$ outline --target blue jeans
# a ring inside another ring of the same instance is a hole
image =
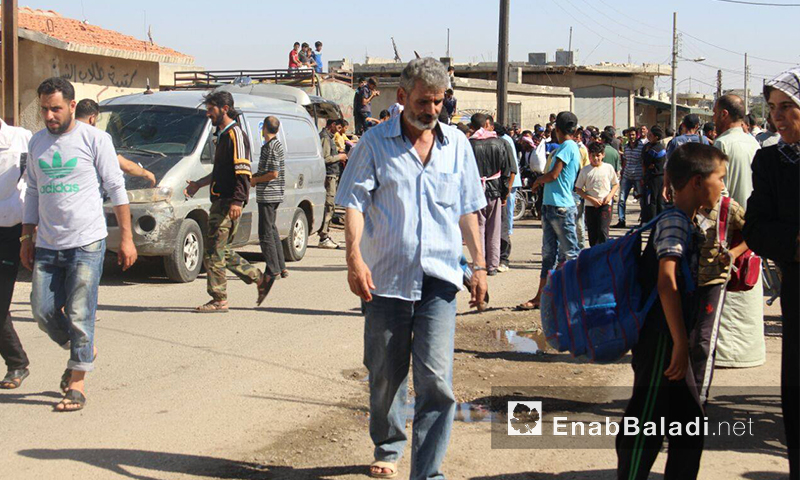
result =
[[[577,206],[558,207],[545,204],[542,208],[542,221],[543,235],[541,279],[547,278],[548,273],[556,266],[556,257],[558,257],[558,263],[561,264],[569,260],[576,258],[579,252],[576,227]]]
[[[79,371],[93,371],[94,332],[99,282],[102,272],[106,244],[104,239],[82,247],[63,250],[52,250],[36,247],[32,279],[31,303],[33,315],[41,329],[55,342],[63,348],[71,350],[67,368]]]
[[[618,217],[620,222],[625,222],[626,214],[626,203],[631,189],[634,189],[636,196],[642,197],[644,191],[643,186],[643,180],[633,180],[623,177],[620,182],[619,200],[618,209]]]
[[[414,302],[393,298],[374,296],[371,302],[363,304],[365,315],[364,364],[369,371],[370,405],[370,435],[375,446],[374,457],[378,461],[398,462],[403,453],[407,438],[405,430],[409,364],[412,357],[415,397],[410,479],[445,479],[440,469],[448,446],[455,410],[455,399],[452,387],[452,378],[457,287],[451,283],[426,275],[423,280],[422,299]]]
[[[576,233],[578,245],[578,249],[581,250],[585,247],[585,202],[580,196],[573,192],[573,197],[576,203]]]

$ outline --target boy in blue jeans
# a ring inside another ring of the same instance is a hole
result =
[[[531,310],[539,308],[542,293],[550,270],[578,256],[579,251],[576,227],[577,209],[573,194],[575,184],[580,168],[581,158],[580,149],[575,141],[578,119],[572,112],[563,111],[556,118],[556,134],[559,145],[546,168],[547,172],[536,179],[532,186],[532,192],[543,186],[542,228],[543,232],[542,255],[542,263],[538,290],[534,298],[516,307],[519,310]]]
[[[623,426],[616,440],[618,463],[618,479],[633,480],[646,479],[663,443],[660,427],[649,434],[644,427],[648,421],[659,425],[664,420],[669,438],[669,448],[664,479],[690,480],[697,478],[703,447],[703,412],[689,358],[688,339],[694,327],[697,311],[693,291],[697,281],[699,251],[704,235],[695,222],[697,211],[703,207],[710,209],[714,207],[724,187],[727,157],[720,151],[710,146],[690,142],[675,150],[666,169],[673,189],[674,207],[660,217],[643,254],[640,281],[645,292],[657,287],[658,298],[645,319],[637,345],[632,349],[632,366],[634,370],[633,394],[625,411],[623,422],[635,422],[639,429],[629,432]],[[682,435],[669,435],[670,426],[680,422]],[[699,421],[698,431],[693,435],[687,433],[687,424]]]

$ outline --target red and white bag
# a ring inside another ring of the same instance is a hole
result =
[[[727,287],[727,291],[750,291],[757,283],[762,270],[762,260],[750,249],[748,249],[733,261],[730,272]],[[730,211],[730,205],[731,201],[730,197],[722,196],[721,201],[720,209],[717,220],[717,235],[721,248],[729,250],[742,243],[743,239],[740,231],[735,231],[732,236],[729,233]]]

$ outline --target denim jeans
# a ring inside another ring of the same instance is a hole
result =
[[[94,332],[99,282],[102,273],[106,244],[104,239],[82,247],[63,250],[52,250],[36,247],[32,280],[31,303],[33,315],[41,329],[62,348],[71,350],[67,368],[80,371],[93,371]]]
[[[578,247],[580,251],[585,248],[585,202],[580,196],[575,193],[572,193],[576,203],[576,232]]]
[[[415,302],[393,298],[374,296],[371,302],[363,304],[365,314],[364,363],[369,372],[370,404],[370,435],[375,446],[374,459],[381,461],[398,462],[403,453],[407,438],[405,430],[409,364],[412,358],[415,397],[410,479],[445,479],[440,469],[448,446],[455,410],[455,399],[452,387],[452,378],[457,287],[451,283],[426,275],[423,280],[422,299]]]
[[[576,222],[577,210],[576,206],[564,207],[558,207],[545,204],[542,209],[542,223],[543,233],[541,278],[546,278],[548,274],[556,265],[556,259],[558,259],[558,264],[576,258],[579,252],[576,230]]]
[[[641,197],[644,192],[643,180],[633,180],[626,178],[623,176],[620,182],[618,213],[619,222],[625,222],[626,214],[626,203],[631,189],[633,188],[635,192],[635,195]],[[642,201],[642,205],[644,205],[644,201]]]

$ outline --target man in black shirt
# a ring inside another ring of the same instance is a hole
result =
[[[195,310],[199,313],[228,312],[226,271],[226,267],[248,284],[256,283],[258,290],[257,306],[262,303],[276,278],[266,276],[231,249],[230,245],[236,234],[243,207],[248,199],[251,173],[250,166],[250,143],[236,119],[233,96],[228,92],[214,92],[205,97],[208,118],[217,129],[217,142],[212,173],[196,181],[187,181],[186,196],[193,197],[201,187],[210,186],[210,196],[212,203],[209,215],[204,263],[207,271],[207,291],[213,299]]]

